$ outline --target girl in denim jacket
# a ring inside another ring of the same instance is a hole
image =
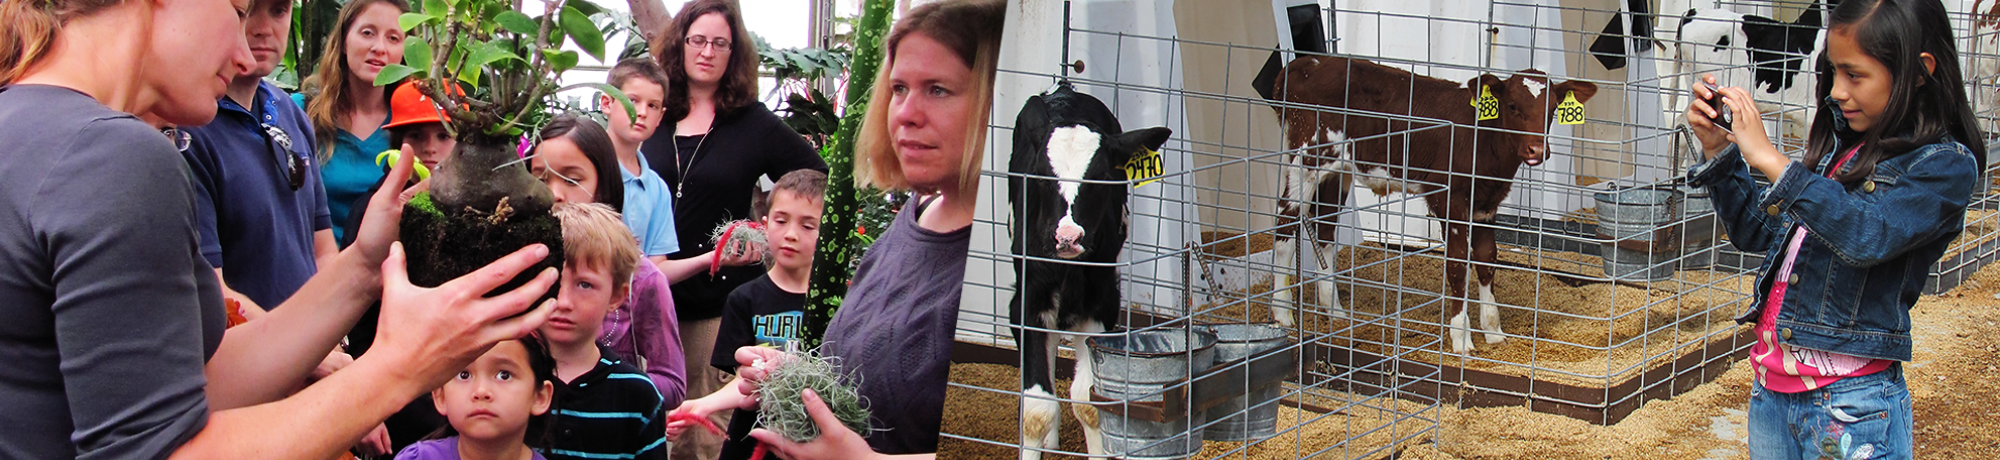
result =
[[[1834,8],[1817,65],[1818,94],[1824,102],[1811,127],[1805,161],[1793,162],[1772,144],[1764,131],[1752,94],[1743,88],[1695,89],[1687,120],[1710,160],[1689,171],[1689,183],[1708,188],[1733,244],[1742,251],[1766,253],[1754,301],[1738,321],[1755,323],[1751,357],[1756,375],[1749,407],[1749,449],[1752,460],[1912,458],[1912,420],[1910,400],[1900,364],[1912,356],[1909,315],[1931,267],[1962,230],[1964,209],[1979,183],[1985,148],[1967,99],[1950,22],[1939,0],[1846,0]],[[1759,186],[1750,175],[1751,168],[1774,180],[1770,186]]]

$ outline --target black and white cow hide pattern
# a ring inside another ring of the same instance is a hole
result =
[[[1761,113],[1778,113],[1794,127],[1793,135],[1802,137],[1820,103],[1814,97],[1814,64],[1822,53],[1826,32],[1823,26],[1826,6],[1838,4],[1838,0],[1827,3],[1817,1],[1790,23],[1718,8],[1687,9],[1672,29],[1673,33],[1657,41],[1663,52],[1658,64],[1666,91],[1660,96],[1667,111],[1678,114],[1690,104],[1691,88],[1702,74],[1715,73],[1719,85],[1744,87],[1756,95]],[[1685,124],[1685,119],[1677,116],[1676,124]],[[1775,135],[1786,134],[1776,130],[1766,130]]]
[[[1102,102],[1063,83],[1053,92],[1031,97],[1020,112],[1014,128],[1014,150],[1009,164],[1008,197],[1012,210],[1011,230],[1017,285],[1010,312],[1018,348],[1022,354],[1022,459],[1039,459],[1041,450],[1058,448],[1059,401],[1053,394],[1055,353],[1060,339],[1069,339],[1078,351],[1077,367],[1068,398],[1088,401],[1093,372],[1080,334],[1102,333],[1115,326],[1121,306],[1116,262],[1128,235],[1128,187],[1124,167],[1132,155],[1161,148],[1172,132],[1162,126],[1124,132],[1114,115]],[[1094,405],[1072,403],[1072,410],[1083,426],[1090,454],[1104,454]]]

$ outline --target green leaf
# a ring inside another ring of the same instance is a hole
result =
[[[422,5],[423,9],[421,13],[439,18],[446,18],[449,7],[445,0],[423,0]]]
[[[504,28],[509,31],[529,37],[533,37],[538,31],[538,24],[531,18],[517,11],[508,10],[499,14],[495,19]]]
[[[520,57],[501,43],[496,41],[483,44],[474,49],[460,68],[461,75],[476,74],[482,69],[497,62],[509,59],[517,61],[525,61]],[[475,76],[473,82],[477,81]]]
[[[552,49],[543,49],[542,52],[545,60],[550,63],[557,74],[573,68],[577,65],[580,56],[574,51],[556,51]]]
[[[628,96],[617,88],[605,83],[577,83],[557,89],[554,93],[558,93],[572,89],[587,88],[593,88],[605,93],[620,103],[620,104],[629,118],[635,118],[636,109]]]
[[[603,60],[603,48],[604,44],[602,34],[586,16],[573,7],[565,7],[561,12],[559,19],[563,30],[571,37],[584,52],[599,60]]]
[[[595,16],[605,12],[602,8],[586,0],[570,0],[565,3],[567,7],[576,9],[580,13],[586,16]]]
[[[429,43],[421,37],[415,36],[409,36],[405,42],[404,65],[418,69],[420,79],[432,67],[433,59],[431,48]]]
[[[385,67],[379,72],[374,84],[377,86],[383,86],[399,82],[417,72],[416,68],[400,64],[392,64]]]
[[[437,17],[422,13],[403,13],[398,20],[399,26],[402,30],[407,32],[418,26],[438,18]]]

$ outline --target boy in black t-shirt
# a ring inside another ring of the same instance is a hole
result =
[[[718,331],[711,364],[725,372],[734,373],[738,366],[735,353],[739,347],[764,346],[782,349],[799,338],[811,266],[815,253],[827,179],[825,173],[803,168],[780,177],[771,191],[767,213],[762,219],[773,260],[767,273],[734,289],[727,297]],[[748,435],[756,426],[757,411],[737,408],[743,397],[733,381],[713,395],[685,402],[677,412],[690,412],[702,418],[715,411],[734,408],[720,456],[721,460],[749,459],[757,442]],[[669,438],[677,437],[679,425],[669,425]]]

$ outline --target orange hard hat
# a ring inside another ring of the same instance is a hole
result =
[[[394,90],[390,101],[391,121],[383,127],[388,128],[425,123],[444,123],[449,121],[437,104],[417,88],[417,81],[412,80],[401,84]],[[462,88],[453,82],[453,92],[462,96],[464,93]]]

